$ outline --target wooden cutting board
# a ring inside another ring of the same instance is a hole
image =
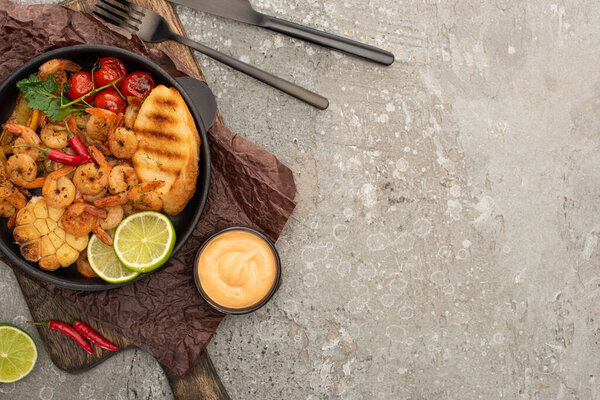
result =
[[[136,347],[130,341],[107,327],[54,297],[19,270],[14,269],[16,277],[27,303],[33,319],[37,321],[56,319],[67,322],[71,316],[87,323],[111,341],[119,346],[120,350]],[[174,396],[178,400],[198,399],[225,400],[230,399],[206,351],[201,354],[195,368],[182,378],[163,366]],[[71,373],[82,372],[98,364],[117,352],[107,351],[94,346],[94,354],[90,355],[79,348],[71,340],[65,340],[62,334],[43,327],[37,327],[45,347],[52,361],[58,368]],[[174,30],[181,35],[186,35],[172,4],[164,0],[133,0],[134,2],[157,12],[167,19]],[[198,64],[190,49],[173,41],[165,43],[173,54],[190,69],[203,76]],[[61,5],[76,10],[91,12],[94,0],[67,0]]]

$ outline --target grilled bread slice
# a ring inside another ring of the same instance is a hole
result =
[[[199,167],[200,138],[193,117],[179,92],[174,88],[168,88],[159,84],[143,102],[133,128],[139,141],[138,148],[132,159],[136,173],[141,182],[161,180],[166,183],[159,189],[163,202],[163,211],[170,215],[175,215],[181,212],[195,191]]]

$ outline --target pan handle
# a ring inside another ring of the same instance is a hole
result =
[[[176,81],[181,84],[187,94],[188,94],[199,113],[206,132],[208,131],[216,119],[217,109],[217,105],[215,97],[209,87],[203,82],[199,80],[188,76],[174,78]]]

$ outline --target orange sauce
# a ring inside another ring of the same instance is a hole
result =
[[[242,230],[232,230],[220,234],[209,241],[203,249],[196,262],[196,272],[201,286],[206,295],[216,303],[224,307],[238,309],[253,306],[265,298],[274,286],[277,273],[277,262],[273,251],[267,242],[260,237],[250,232]]]

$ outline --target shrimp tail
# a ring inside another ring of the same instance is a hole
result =
[[[82,67],[72,61],[65,59],[51,59],[40,66],[38,70],[40,79],[44,79],[51,75],[61,72],[61,71],[76,72],[80,70]]]
[[[52,186],[51,185],[59,179],[67,175],[72,172],[76,168],[73,166],[64,166],[56,170],[51,173],[44,178],[42,177],[44,180],[43,187],[44,187],[43,191],[50,191]],[[40,178],[35,178],[38,179]]]
[[[21,135],[28,145],[41,145],[41,140],[37,134],[30,128],[26,126],[18,124],[12,123],[7,123],[3,125],[4,128],[13,133],[17,133]]]
[[[28,128],[26,126],[14,123],[5,123],[2,127],[13,133],[17,133],[19,134],[23,132],[23,131]]]
[[[16,187],[12,187],[0,186],[0,201],[6,201],[16,209],[20,209],[24,207],[27,203],[27,199],[24,194],[19,191]]]
[[[92,115],[111,121],[115,119],[117,115],[113,112],[112,111],[101,108],[91,107],[93,108],[86,108],[85,110],[88,114]]]
[[[127,96],[127,103],[132,106],[140,107],[142,102],[142,98],[135,96]]]
[[[163,186],[165,182],[161,180],[158,180],[154,181],[144,182],[139,185],[139,189],[142,191],[149,191],[157,189]]]
[[[116,195],[110,196],[105,197],[94,201],[94,206],[101,208],[105,208],[110,206],[121,205],[127,203],[128,199],[127,193],[126,191]]]
[[[112,246],[113,245],[113,241],[111,237],[98,225],[96,225],[92,230],[102,242],[108,246]]]
[[[85,210],[85,209],[88,205],[87,203],[83,202],[73,202],[67,209],[70,215],[74,217],[76,217],[82,214]]]
[[[64,166],[49,174],[48,177],[52,176],[54,178],[58,178],[63,177],[69,174],[75,170],[75,166]]]
[[[38,177],[33,180],[28,182],[24,182],[21,186],[27,189],[30,189],[41,188],[44,184],[46,178],[44,177]]]
[[[88,205],[84,208],[85,212],[100,218],[106,218],[107,216],[107,211],[103,209],[96,207]]]
[[[115,117],[115,118],[110,125],[110,131],[113,131],[118,128],[124,125],[124,114],[120,113]]]
[[[88,149],[93,159],[102,167],[110,167],[110,165],[106,160],[103,153],[95,146],[89,146]]]
[[[16,223],[16,219],[17,213],[14,213],[9,219],[7,222],[7,227],[12,229],[13,228],[15,227]]]
[[[66,127],[73,133],[79,136],[83,140],[85,136],[86,135],[81,135],[81,131],[78,126],[77,121],[77,120],[73,115],[67,120],[66,125]]]
[[[11,195],[7,198],[7,199],[11,205],[13,205],[16,209],[20,209],[25,207],[27,203],[27,200],[25,196],[18,190],[14,188],[13,187]]]

